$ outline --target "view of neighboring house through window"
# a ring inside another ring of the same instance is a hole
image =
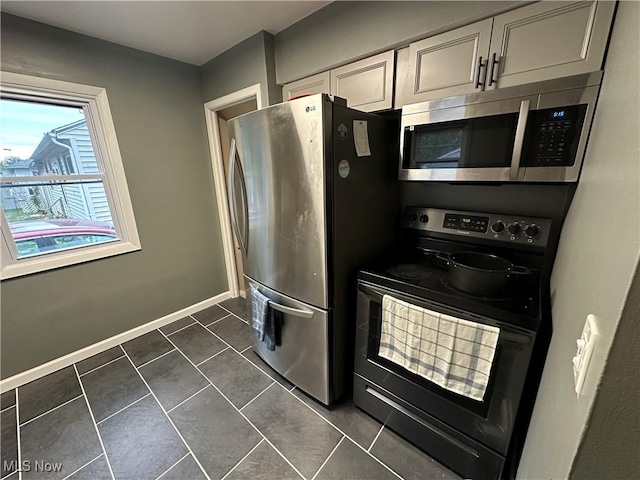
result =
[[[2,205],[19,257],[117,240],[117,236],[84,113],[82,108],[2,98],[0,106],[2,156],[0,173],[2,177]]]
[[[104,88],[3,72],[0,79],[0,199],[2,207],[0,217],[0,278],[4,279],[139,250],[140,246],[135,220],[106,93]]]

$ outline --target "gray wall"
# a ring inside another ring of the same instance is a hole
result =
[[[605,74],[580,182],[565,223],[552,278],[553,317],[554,331],[537,400],[518,475],[522,479],[567,479],[590,412],[639,257],[640,249],[640,194],[639,91],[640,79],[638,22],[640,14],[640,3],[624,1],[619,4],[605,67]],[[581,396],[575,394],[571,360],[588,313],[597,315],[600,333]],[[627,361],[634,361],[637,375],[637,343],[636,356]],[[629,439],[637,445],[637,438]]]
[[[7,377],[214,296],[227,290],[226,278],[206,134],[198,68],[2,13],[1,34],[2,70],[106,87],[142,244],[142,251],[1,282],[2,378]]]
[[[275,83],[275,62],[273,48],[273,36],[265,31],[261,31],[224,52],[201,66],[202,99],[206,102],[259,83],[261,87],[262,105],[268,105],[280,102],[282,98],[281,90]]]
[[[597,395],[587,429],[583,438],[571,472],[571,478],[577,480],[624,479],[640,479],[640,458],[638,444],[640,436],[640,379],[637,362],[640,339],[640,330],[638,323],[640,316],[640,269],[637,269],[631,287],[608,359],[600,389]]]
[[[298,22],[275,36],[276,80],[281,85],[381,51],[388,50],[396,46],[406,44],[415,39],[432,35],[450,29],[455,26],[471,22],[531,2],[497,1],[419,1],[413,2],[381,1],[341,2],[333,3]]]

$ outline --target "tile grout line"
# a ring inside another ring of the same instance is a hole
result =
[[[190,323],[190,324],[180,328],[179,329],[165,335],[169,336],[173,335],[192,326],[196,324],[196,322],[192,322],[194,323]],[[193,317],[190,318],[193,320]]]
[[[295,387],[297,386],[293,385],[294,386],[287,390],[291,393],[297,388]]]
[[[79,382],[82,392],[96,432],[104,454],[111,476],[111,478],[115,480],[115,476],[110,462],[97,424],[92,410],[90,405],[81,379],[75,364],[73,364],[73,367]]]
[[[134,369],[145,384],[151,393],[161,410],[165,415],[168,420],[180,438],[187,449],[191,454],[205,476],[207,480],[211,480],[207,472],[205,471],[200,462],[191,449],[184,438],[175,425],[173,421],[168,414],[147,382],[144,378],[141,373],[136,367],[132,360],[129,356],[125,350],[125,355],[128,359]],[[159,330],[156,330],[159,332],[168,340],[167,336]],[[171,342],[174,347],[176,346]]]
[[[0,413],[2,413],[9,410],[10,409],[16,407],[15,403],[14,405],[12,405],[1,410]]]
[[[384,428],[384,424],[382,424],[379,431],[378,432],[372,441],[367,451],[369,454],[371,450],[376,441],[382,432],[382,431]]]
[[[195,366],[199,366],[210,360],[224,352],[228,350],[229,350],[230,347],[227,346],[222,350],[200,362]]]
[[[198,369],[195,365],[180,349],[176,347],[182,354],[198,371],[231,406],[233,408],[252,426],[255,430],[293,469],[301,478],[306,479],[306,477],[285,457],[283,453],[279,451],[271,441],[248,419],[229,399],[203,372]],[[235,351],[237,352],[233,347],[212,332],[211,333]],[[169,338],[165,336],[169,342],[173,343]]]
[[[24,426],[44,416],[45,415],[50,413],[76,400],[81,397],[82,397],[82,393],[73,398],[47,411],[42,413],[35,417],[28,420],[20,426]]]
[[[210,385],[206,385],[206,386],[202,388],[181,402],[165,412],[168,414],[195,396],[200,393],[204,390],[210,387]]]
[[[229,349],[239,354],[243,359],[256,368],[269,378],[275,382],[281,385],[275,377],[245,356],[242,354],[251,348],[252,348],[252,344],[241,351],[238,350],[226,341],[220,336],[210,330],[198,321],[203,327],[209,331],[209,333],[213,335],[228,347],[224,350]],[[283,388],[288,389],[287,387],[283,386]]]
[[[194,317],[195,316],[190,316],[198,323],[199,323],[206,328],[214,324],[231,316],[233,315],[230,313],[228,313],[228,314],[211,322],[205,325]]]
[[[311,480],[315,480],[316,476],[319,474],[322,469],[328,462],[332,456],[346,437],[347,436],[343,436],[332,450],[328,456],[323,462],[318,469],[311,479]]]
[[[242,317],[228,309],[220,304],[218,304],[222,309],[226,310],[230,314],[234,316],[243,322],[247,324],[249,323],[248,321],[242,318]]]
[[[188,452],[181,458],[156,478],[156,480],[160,480],[160,478],[166,474],[183,460],[191,454]]]
[[[238,466],[265,441],[263,437],[258,443],[229,470],[221,479],[221,480],[225,480]]]
[[[95,461],[99,458],[105,454],[102,453],[96,457],[85,464],[79,468],[72,472],[68,475],[63,478],[62,480],[66,480],[73,476],[73,475],[77,473],[81,470]]]
[[[249,405],[255,400],[259,397],[274,385],[277,382],[272,381],[268,386],[259,393],[243,406],[240,408],[238,409],[241,411]]]
[[[124,357],[122,355],[118,357],[88,371],[82,374],[79,374],[80,377],[87,375],[96,371]]]
[[[124,407],[111,414],[107,417],[97,422],[96,424],[99,425],[127,409],[133,405],[139,402],[150,395],[150,393],[148,393]]]
[[[403,478],[399,475],[392,469],[380,460],[365,449],[361,445],[339,428],[326,418],[319,412],[318,412],[309,405],[305,403],[302,399],[293,394],[292,392],[286,389],[289,393],[289,394],[318,416],[328,423],[340,433],[352,442],[359,448],[372,458],[383,466],[397,477],[401,479]]]
[[[15,396],[16,418],[16,430],[17,454],[18,464],[17,468],[18,474],[18,479],[22,480],[22,454],[21,443],[20,426],[19,403],[19,389],[15,387]]]
[[[141,368],[163,357],[175,351],[175,348],[158,356],[136,367],[137,368]]]

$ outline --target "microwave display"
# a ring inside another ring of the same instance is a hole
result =
[[[404,153],[403,158],[404,168],[415,169],[472,168],[509,167],[513,151],[518,113],[506,114],[406,127],[404,133]]]
[[[523,166],[570,166],[574,164],[578,146],[579,134],[582,128],[587,106],[583,104],[549,109],[539,110],[530,112],[530,120],[528,124],[528,130],[531,136],[528,140],[529,150],[523,161]]]

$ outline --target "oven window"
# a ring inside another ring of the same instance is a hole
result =
[[[506,114],[416,126],[405,128],[403,167],[413,169],[470,168],[510,167],[517,123],[518,113]]]
[[[484,401],[478,401],[445,389],[434,383],[416,374],[393,362],[378,356],[380,345],[382,306],[380,302],[370,299],[369,331],[367,351],[367,358],[419,386],[435,392],[439,395],[475,414],[485,418],[489,410],[491,399],[493,395],[494,387],[495,368],[500,363],[501,351],[500,343],[497,345],[488,385],[484,397]]]

